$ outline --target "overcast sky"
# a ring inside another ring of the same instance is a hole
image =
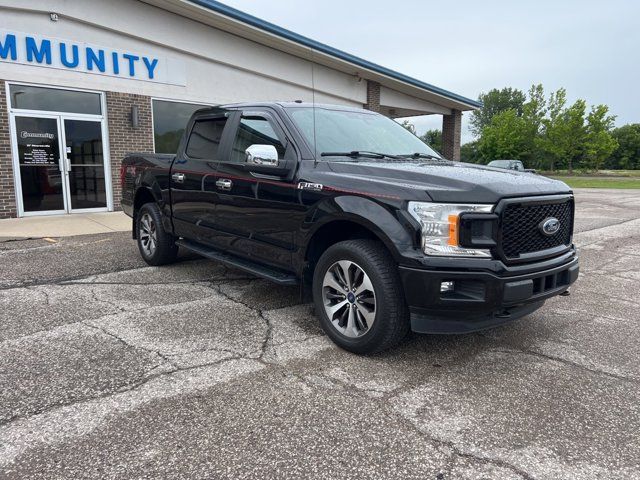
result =
[[[527,90],[532,83],[542,83],[547,92],[565,86],[570,101],[583,97],[589,104],[605,103],[617,117],[617,125],[640,122],[640,0],[573,0],[487,1],[375,0],[260,0],[223,0],[224,3],[298,33],[440,87],[475,99],[481,91],[509,86]],[[419,132],[441,126],[441,116],[415,120]],[[466,127],[469,114],[464,114],[463,143],[472,138]]]

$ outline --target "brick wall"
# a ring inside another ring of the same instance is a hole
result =
[[[153,152],[153,136],[152,121],[151,98],[147,96],[114,92],[106,92],[107,118],[109,134],[110,160],[113,189],[114,208],[119,210],[120,204],[121,190],[119,174],[121,160],[128,152]],[[139,128],[132,128],[131,111],[133,105],[138,105]]]
[[[364,108],[378,113],[381,111],[380,102],[380,84],[369,80],[367,82],[367,102],[364,106]]]
[[[5,84],[4,80],[0,80],[0,218],[8,218],[17,216],[17,210],[14,185],[12,158],[9,127],[9,115],[6,100]]]
[[[460,159],[461,131],[461,124],[462,112],[454,109],[451,115],[443,115],[443,126],[442,133],[443,149],[442,153],[445,158],[452,160],[459,161]]]

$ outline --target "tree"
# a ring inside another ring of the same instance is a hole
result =
[[[566,105],[566,92],[563,88],[551,94],[548,103],[548,116],[542,119],[542,128],[541,135],[536,140],[536,146],[549,157],[548,169],[553,172],[556,166],[557,160],[564,155],[564,149],[560,145],[560,140],[563,135],[561,128],[562,121],[561,117]]]
[[[473,163],[479,164],[484,163],[480,153],[478,149],[478,141],[472,141],[465,144],[461,145],[460,153],[462,162]]]
[[[421,139],[431,147],[438,152],[442,152],[442,131],[437,129],[431,129],[426,131],[426,133],[420,137]]]
[[[575,161],[580,159],[584,152],[587,132],[585,122],[586,101],[579,99],[567,109],[566,104],[566,90],[562,88],[551,94],[548,104],[548,116],[542,120],[542,133],[535,143],[540,148],[549,156],[549,170],[554,171],[559,164],[566,167],[572,174]]]
[[[531,133],[531,127],[527,121],[514,109],[509,109],[493,116],[491,123],[482,130],[482,135],[478,142],[478,149],[482,158],[486,161],[497,159],[519,159],[526,163],[531,157],[534,145],[534,138]]]
[[[561,117],[562,121],[560,128],[563,133],[562,139],[562,143],[565,149],[564,155],[569,173],[573,173],[573,169],[585,153],[585,147],[587,132],[585,124],[586,101],[579,99],[565,111]]]
[[[507,110],[515,110],[517,116],[522,116],[524,105],[526,98],[525,94],[520,90],[508,87],[500,90],[493,89],[486,93],[480,94],[478,100],[484,104],[481,109],[474,111],[470,120],[470,131],[477,137],[481,135],[484,128],[490,124],[493,117],[498,114]]]
[[[410,132],[415,135],[417,135],[415,125],[408,120],[405,119],[401,124],[402,126]]]
[[[509,88],[495,89],[479,97],[485,102],[485,108],[472,114],[472,129],[479,137],[477,143],[468,147],[466,154],[469,158],[480,159],[484,162],[501,158],[521,159],[527,166],[553,170],[566,167],[571,174],[575,168],[597,170],[605,166],[615,165],[619,168],[630,166],[640,167],[640,125],[612,132],[615,116],[610,115],[607,105],[592,106],[587,114],[587,103],[580,98],[568,106],[566,90],[562,88],[550,94],[547,101],[542,84],[531,86],[526,96],[519,90]]]
[[[614,124],[615,116],[608,115],[608,107],[605,105],[598,105],[592,107],[590,112],[587,117],[585,149],[585,156],[583,166],[591,170],[599,170],[602,166],[607,158],[615,151],[618,146],[617,140],[612,136],[610,132]]]
[[[640,124],[628,124],[612,130],[610,135],[618,142],[618,147],[609,158],[605,161],[605,167],[612,169],[640,169]]]

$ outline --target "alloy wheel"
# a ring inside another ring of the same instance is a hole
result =
[[[140,219],[139,230],[139,238],[144,254],[148,257],[152,257],[157,248],[157,232],[156,225],[152,217],[148,213],[144,213]]]
[[[323,300],[325,311],[333,327],[343,335],[352,338],[357,338],[366,334],[372,328],[376,314],[376,300],[375,291],[369,277],[361,267],[352,261],[342,260],[335,263],[326,271],[323,281]]]

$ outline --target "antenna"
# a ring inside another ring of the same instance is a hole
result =
[[[315,62],[313,49],[310,49],[311,57],[311,73],[312,95],[312,107],[313,129],[314,165],[315,167],[318,161],[317,158],[318,154],[317,149],[316,126],[316,111],[315,88]]]

